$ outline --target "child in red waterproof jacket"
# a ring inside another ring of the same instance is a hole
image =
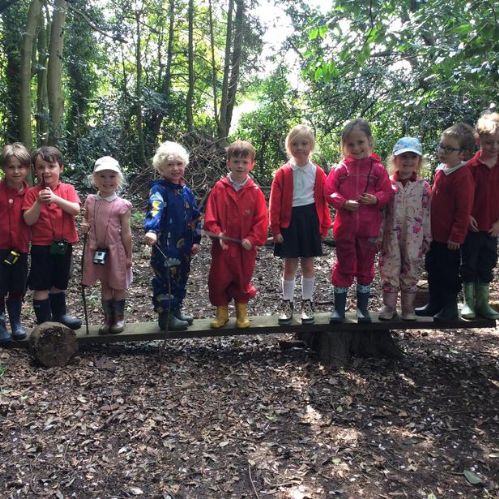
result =
[[[210,302],[216,307],[216,317],[211,323],[212,328],[222,328],[228,321],[228,304],[234,298],[236,311],[236,328],[246,328],[250,326],[247,309],[248,301],[256,295],[256,289],[251,282],[256,260],[257,248],[266,242],[268,226],[266,203],[263,193],[259,187],[249,176],[249,172],[254,168],[256,151],[249,142],[237,140],[227,148],[227,166],[230,173],[215,184],[208,197],[205,214],[204,229],[213,235],[211,252],[212,258],[208,281]]]
[[[26,290],[26,284],[28,269],[28,256],[30,236],[30,229],[23,220],[22,211],[23,200],[28,188],[26,181],[31,165],[31,156],[23,144],[18,142],[5,146],[0,157],[0,165],[4,173],[4,177],[0,184],[0,345],[8,343],[12,340],[23,340],[26,336],[26,332],[21,323],[21,311],[22,303]],[[8,332],[6,328],[5,307],[7,306],[12,336]]]
[[[342,131],[341,146],[344,157],[343,161],[330,172],[326,182],[325,190],[328,202],[336,209],[333,230],[336,246],[337,262],[332,269],[332,282],[334,286],[334,309],[330,318],[330,323],[344,322],[347,292],[355,277],[357,281],[357,322],[372,322],[368,310],[368,302],[370,294],[370,285],[374,276],[374,259],[378,250],[377,241],[382,221],[381,209],[393,198],[393,192],[389,177],[379,157],[373,153],[373,138],[369,124],[364,119],[357,119],[348,123]]]
[[[282,286],[282,305],[278,320],[279,324],[284,325],[290,324],[293,318],[294,307],[293,303],[296,272],[300,264],[302,272],[302,287],[301,320],[303,324],[314,324],[313,296],[315,280],[314,257],[322,255],[321,240],[325,238],[331,224],[330,212],[324,194],[325,174],[321,167],[309,160],[315,145],[315,138],[312,130],[307,125],[297,125],[291,129],[286,138],[286,147],[290,160],[276,171],[271,187],[270,204],[270,222],[275,244],[274,254],[284,259]]]

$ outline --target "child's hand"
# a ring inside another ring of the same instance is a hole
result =
[[[250,241],[247,239],[243,239],[241,243],[242,247],[246,250],[248,250],[248,251],[252,249],[252,245]]]
[[[354,200],[348,200],[344,203],[343,208],[349,211],[357,211],[359,207],[359,202],[358,202]]]
[[[43,204],[48,204],[52,202],[54,194],[53,193],[49,187],[47,187],[39,191],[38,198],[39,202]]]
[[[149,232],[145,234],[144,238],[144,242],[149,245],[152,246],[157,243],[157,237],[156,233],[152,232]]]
[[[460,246],[460,244],[452,241],[448,241],[448,249],[451,250],[459,250]]]
[[[377,203],[378,201],[376,196],[372,194],[367,193],[363,193],[359,198],[359,202],[363,204],[369,205],[373,205]]]
[[[492,226],[490,230],[488,231],[490,235],[494,237],[498,237],[499,235],[499,220],[497,220]]]
[[[229,246],[228,245],[224,240],[220,238],[219,241],[220,247],[221,245],[222,250],[228,250]],[[218,234],[221,236],[222,236],[225,234],[223,233]]]
[[[127,257],[126,259],[126,263],[125,264],[127,269],[131,268],[132,266],[132,259],[131,257]]]
[[[478,232],[479,228],[478,229],[478,224],[475,218],[474,217],[470,215],[470,219],[469,223],[470,229],[474,232]]]
[[[284,240],[284,239],[281,233],[280,233],[274,236],[274,242],[277,244],[282,244]]]
[[[193,244],[192,248],[191,249],[191,255],[193,255],[193,256],[199,253],[200,249],[200,245],[198,244]]]

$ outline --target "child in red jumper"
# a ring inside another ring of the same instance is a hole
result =
[[[257,247],[263,245],[267,238],[268,223],[265,199],[261,190],[249,176],[249,172],[255,167],[255,150],[249,142],[237,140],[227,148],[227,166],[230,173],[215,184],[209,195],[206,207],[204,229],[214,235],[211,252],[212,260],[208,280],[210,302],[217,307],[216,317],[211,323],[212,328],[222,328],[228,321],[228,303],[234,298],[236,310],[236,328],[246,328],[250,326],[247,311],[248,300],[256,295],[256,290],[251,281],[255,266]]]
[[[461,274],[464,285],[465,302],[460,315],[466,319],[471,319],[478,315],[490,319],[499,319],[499,313],[489,306],[489,285],[493,278],[493,270],[497,263],[497,244],[499,232],[499,113],[486,113],[479,119],[475,128],[479,137],[480,149],[472,159],[467,163],[475,182],[475,194],[468,234],[462,247],[462,257]]]
[[[15,143],[4,146],[0,161],[0,165],[4,173],[4,178],[0,183],[0,344],[10,343],[11,337],[6,328],[5,309],[6,304],[10,322],[13,340],[23,340],[26,336],[26,332],[22,326],[20,321],[22,303],[26,289],[26,282],[28,269],[27,256],[29,249],[30,228],[25,224],[22,215],[22,205],[28,186],[25,180],[31,166],[31,157],[24,145],[20,143]]]
[[[81,328],[81,320],[66,314],[66,291],[69,281],[72,257],[72,245],[78,241],[75,220],[80,211],[80,200],[73,186],[59,180],[64,168],[60,151],[53,146],[42,146],[31,155],[38,184],[27,192],[23,203],[24,219],[28,225],[32,227],[31,268],[28,279],[29,288],[33,290],[33,304],[38,324],[51,320],[62,323],[72,329]]]
[[[415,311],[417,316],[427,316],[432,315],[435,321],[446,321],[458,319],[457,296],[461,287],[459,274],[460,258],[460,248],[466,236],[473,203],[474,183],[470,170],[464,167],[474,149],[475,139],[473,128],[465,124],[459,123],[443,131],[437,151],[441,163],[436,170],[431,196],[431,221],[432,241],[425,259],[425,266],[428,273],[429,303]]]
[[[326,177],[323,169],[309,160],[315,145],[315,138],[312,130],[307,125],[297,125],[287,135],[285,144],[290,160],[276,171],[271,187],[270,202],[270,222],[275,244],[274,255],[284,258],[284,269],[282,283],[282,308],[278,320],[281,325],[291,324],[293,316],[293,303],[296,271],[300,263],[302,271],[302,299],[301,320],[303,324],[314,324],[313,302],[312,301],[315,283],[314,257],[322,255],[321,240],[325,238],[331,224],[330,212],[324,196],[324,185]]]

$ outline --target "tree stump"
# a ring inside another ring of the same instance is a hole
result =
[[[46,322],[36,326],[33,330],[30,336],[30,350],[37,361],[42,365],[46,367],[53,367],[66,365],[79,349],[75,332],[63,324],[56,322]]]
[[[403,356],[403,352],[394,340],[389,330],[358,330],[354,331],[345,331],[306,333],[301,333],[297,336],[303,341],[312,349],[318,353],[320,361],[327,366],[341,367],[348,365],[353,357],[368,357],[398,359]]]

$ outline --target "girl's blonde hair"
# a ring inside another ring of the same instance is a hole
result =
[[[369,123],[365,120],[359,118],[348,122],[343,129],[341,135],[341,139],[340,144],[341,150],[344,156],[347,156],[346,149],[346,143],[351,132],[357,129],[364,132],[368,139],[372,149],[373,145],[373,138],[371,129]]]
[[[285,146],[288,156],[291,157],[290,147],[290,143],[294,140],[299,136],[305,137],[310,141],[311,145],[311,150],[313,151],[315,147],[315,136],[313,130],[308,126],[304,124],[300,124],[293,127],[289,132],[286,137],[285,142]]]
[[[179,160],[183,162],[186,167],[189,162],[189,154],[185,148],[181,145],[175,142],[170,141],[166,141],[158,147],[152,160],[152,164],[156,171],[161,172],[161,168],[166,162],[174,160]]]

